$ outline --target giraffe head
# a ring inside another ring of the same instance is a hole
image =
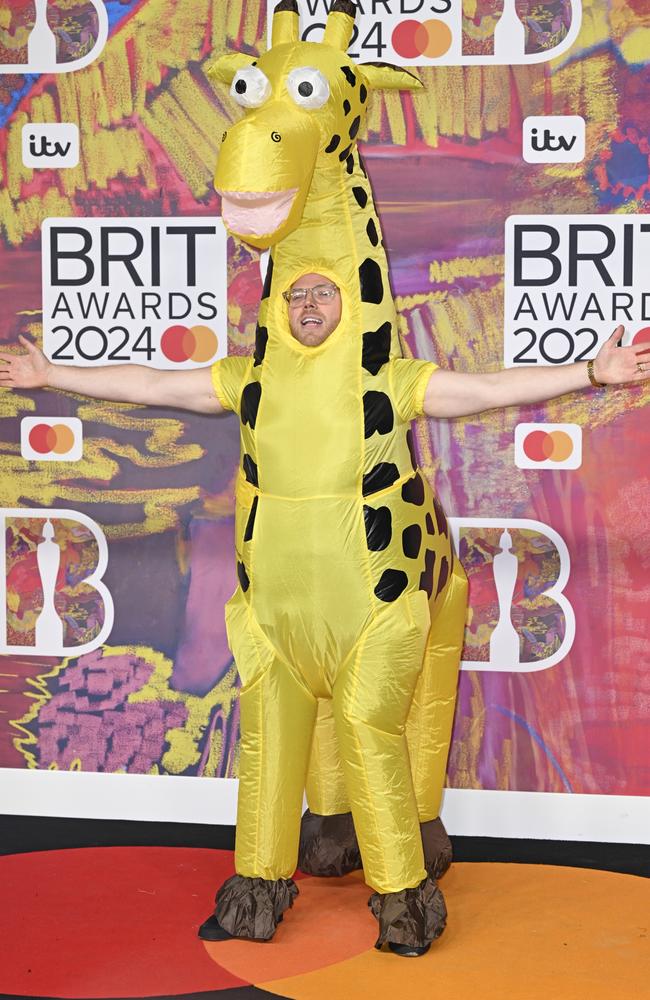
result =
[[[209,71],[211,78],[230,85],[231,96],[244,109],[245,117],[225,133],[215,176],[215,187],[222,197],[222,216],[229,231],[256,247],[264,250],[285,238],[300,225],[306,200],[316,173],[332,186],[340,182],[339,177],[352,153],[365,118],[367,98],[371,89],[415,89],[422,86],[415,76],[402,69],[386,65],[354,63],[347,55],[357,6],[352,0],[333,0],[322,43],[299,42],[299,14],[296,0],[280,0],[273,15],[271,48],[258,58],[240,53],[229,53],[218,58]]]

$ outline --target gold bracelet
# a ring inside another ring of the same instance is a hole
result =
[[[592,386],[599,388],[605,387],[606,383],[602,383],[598,381],[595,377],[594,372],[594,360],[590,359],[587,363],[587,372],[589,380]]]

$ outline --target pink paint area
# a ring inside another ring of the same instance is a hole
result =
[[[50,697],[38,710],[35,718],[24,725],[23,731],[33,737],[30,747],[40,768],[53,768],[66,771],[78,767],[83,771],[106,772],[151,773],[151,769],[158,765],[164,753],[169,730],[183,727],[187,718],[187,709],[183,704],[164,698],[139,702],[130,701],[130,697],[143,689],[153,674],[154,664],[140,655],[97,650],[81,657],[63,669],[51,686]]]
[[[278,192],[220,192],[222,199],[222,216],[228,229],[239,235],[262,237],[273,233],[281,227],[289,216],[298,188],[293,188]]]

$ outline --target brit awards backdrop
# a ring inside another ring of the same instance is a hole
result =
[[[0,393],[0,809],[14,813],[233,823],[238,765],[238,681],[225,635],[223,605],[235,588],[233,484],[238,462],[237,419],[93,401],[67,393]],[[620,322],[627,342],[650,342],[650,65],[650,9],[639,0],[363,0],[350,51],[355,59],[413,66],[425,85],[421,92],[373,94],[363,152],[384,228],[405,352],[459,372],[563,364],[590,358]],[[420,461],[451,519],[456,547],[470,580],[470,603],[444,814],[451,832],[647,842],[650,829],[650,477],[650,388],[587,389],[551,403],[451,421],[419,421],[415,431]],[[86,366],[133,363],[171,370],[203,366],[224,355],[251,353],[265,260],[226,234],[211,181],[223,134],[240,110],[206,74],[213,52],[264,50],[271,2],[264,0],[5,0],[0,6],[0,342],[6,352],[20,352],[19,333],[40,344],[52,362]],[[300,0],[303,37],[319,37],[329,2]]]

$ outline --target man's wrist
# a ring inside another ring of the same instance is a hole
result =
[[[594,387],[598,388],[605,387],[606,383],[602,382],[595,373],[595,359],[587,360],[587,374],[590,384]]]

